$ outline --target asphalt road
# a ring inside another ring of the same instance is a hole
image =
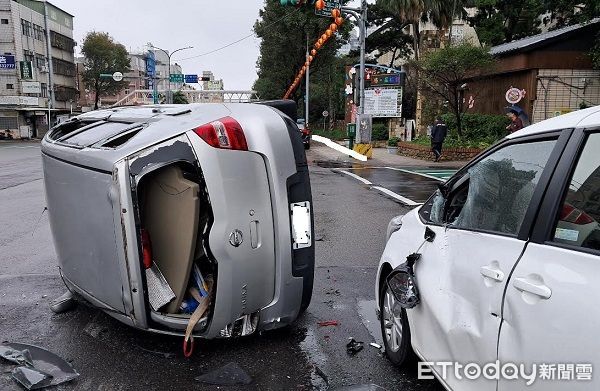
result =
[[[385,229],[390,218],[408,211],[405,207],[360,183],[325,167],[310,165],[316,224],[317,269],[312,303],[304,316],[292,327],[247,338],[197,342],[194,357],[185,360],[181,351],[181,338],[152,335],[129,328],[100,312],[81,303],[74,311],[58,315],[52,313],[47,304],[65,291],[59,274],[45,207],[39,143],[0,143],[0,340],[33,344],[43,347],[68,360],[81,375],[77,380],[54,388],[61,390],[111,390],[218,389],[197,382],[193,378],[234,361],[254,379],[250,386],[220,387],[220,389],[283,390],[337,389],[344,386],[374,383],[389,390],[442,390],[436,381],[417,381],[415,368],[399,370],[393,368],[379,350],[367,344],[382,341],[374,311],[374,280],[378,261],[384,246]],[[22,390],[9,376],[13,366],[0,361],[0,390]],[[365,349],[354,356],[347,355],[345,346],[350,336],[365,343]],[[318,147],[308,152],[309,161],[323,160]],[[337,319],[339,326],[319,327],[317,322]]]

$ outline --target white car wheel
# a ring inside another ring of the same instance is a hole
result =
[[[406,362],[408,356],[412,354],[412,349],[410,343],[410,331],[405,310],[401,308],[394,296],[386,284],[381,295],[381,319],[380,319],[382,335],[383,336],[386,354],[392,363],[397,366],[400,366]]]

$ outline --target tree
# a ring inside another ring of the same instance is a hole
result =
[[[85,58],[83,77],[83,82],[87,90],[95,91],[95,99],[94,108],[98,110],[98,103],[101,96],[107,96],[115,94],[126,88],[129,83],[125,80],[118,82],[108,77],[100,77],[101,74],[111,74],[118,71],[123,73],[130,72],[130,61],[127,50],[123,45],[116,42],[106,33],[93,31],[88,33],[83,41],[82,52]]]
[[[389,67],[393,67],[396,60],[403,58],[407,58],[413,53],[412,46],[413,40],[410,34],[405,33],[404,29],[408,26],[409,22],[398,18],[397,15],[389,11],[378,3],[369,6],[369,12],[367,24],[367,28],[377,28],[369,34],[367,38],[366,43],[369,53],[372,53],[375,60],[386,54],[391,53]]]
[[[257,62],[257,68],[258,78],[253,87],[261,99],[280,99],[293,81],[298,71],[305,62],[307,38],[311,47],[332,22],[332,18],[320,17],[316,16],[312,7],[303,7],[295,8],[281,6],[278,1],[265,0],[265,6],[260,12],[260,19],[255,23],[254,31],[261,40],[259,58]],[[319,51],[311,65],[310,71],[311,83],[311,112],[319,107],[321,111],[328,109],[329,103],[339,92],[331,88],[327,91],[327,85],[330,73],[333,79],[341,78],[343,84],[344,72],[332,72],[336,63],[336,52],[345,41],[349,33],[350,23],[345,23],[338,31]],[[302,100],[303,84],[290,97],[298,102]]]
[[[183,92],[179,91],[177,91],[173,93],[173,104],[188,104],[189,102],[186,96]]]
[[[458,135],[462,137],[461,117],[469,105],[463,105],[463,84],[466,79],[491,70],[494,64],[494,59],[489,53],[489,49],[474,46],[469,43],[462,43],[454,46],[449,46],[434,52],[429,53],[420,60],[413,63],[420,73],[420,81],[423,87],[446,101],[456,119]]]

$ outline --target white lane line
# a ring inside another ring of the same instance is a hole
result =
[[[360,161],[367,161],[367,157],[357,152],[344,147],[325,137],[320,136],[316,135],[313,135],[311,140],[322,143],[327,146],[337,151],[350,156]]]
[[[391,167],[385,167],[388,169],[398,171],[421,176],[439,181],[444,182],[445,180],[434,176],[423,173],[411,171],[409,170]]]
[[[348,171],[340,169],[333,169],[333,171],[345,174],[367,185],[372,189],[374,189],[389,196],[402,203],[408,206],[415,206],[422,205],[422,203],[419,203],[402,196],[386,188],[379,186],[375,186],[368,180]]]
[[[377,190],[399,201],[408,206],[415,206],[422,205],[422,203],[419,203],[402,196],[390,190],[383,187],[377,186],[373,186],[372,188]]]
[[[334,171],[336,171],[342,173],[351,177],[367,185],[372,185],[372,183],[366,179],[361,177],[360,176],[353,173],[349,172],[345,170],[338,169],[334,169]]]

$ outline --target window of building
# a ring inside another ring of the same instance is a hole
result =
[[[44,39],[44,30],[41,26],[34,24],[33,25],[34,38],[37,40],[43,41]]]
[[[74,51],[75,41],[71,38],[53,31],[50,31],[50,38],[51,46],[65,51],[72,52]]]
[[[40,69],[46,65],[46,57],[42,55],[38,54],[36,54],[35,57],[35,66],[39,69]]]
[[[26,20],[22,19],[21,18],[22,30],[22,34],[26,36],[31,37],[32,35],[32,23]]]
[[[33,62],[35,58],[34,55],[34,53],[27,50],[25,50],[24,53],[24,60],[26,61]]]
[[[6,84],[6,88],[10,90],[13,90],[14,89],[14,85],[12,84]]]
[[[74,63],[73,63],[55,58],[52,59],[53,71],[54,73],[59,75],[70,76],[75,76],[76,72],[76,68]]]
[[[41,83],[41,97],[46,98],[48,97],[48,88],[46,83]]]
[[[7,19],[0,19],[0,24],[7,25],[9,24],[9,20]]]

